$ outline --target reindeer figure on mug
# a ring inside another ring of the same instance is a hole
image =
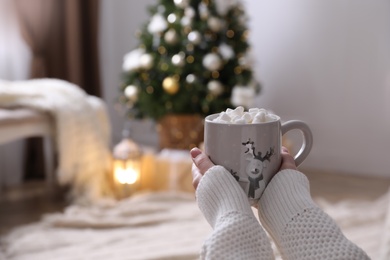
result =
[[[255,146],[254,142],[249,138],[247,142],[241,144],[248,148],[245,152],[246,156],[247,154],[246,160],[248,163],[246,167],[246,173],[248,177],[249,182],[249,186],[248,195],[251,198],[255,198],[256,192],[260,192],[262,193],[264,189],[266,184],[265,185],[264,177],[262,173],[264,168],[266,168],[271,159],[274,154],[274,148],[271,147],[263,157],[261,152],[256,153]]]

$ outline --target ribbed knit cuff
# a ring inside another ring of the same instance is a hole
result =
[[[268,185],[259,201],[258,209],[260,219],[265,228],[273,235],[280,236],[282,233],[287,223],[289,223],[292,219],[294,217],[306,209],[316,206],[311,197],[310,192],[309,181],[305,175],[298,171],[286,169],[276,174]]]
[[[208,170],[201,179],[196,191],[196,195],[199,207],[205,217],[213,228],[218,218],[223,216],[229,212],[238,211],[247,214],[253,214],[246,195],[235,179],[226,169],[221,166],[214,166]]]

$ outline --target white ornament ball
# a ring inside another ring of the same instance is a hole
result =
[[[214,53],[209,53],[204,56],[203,61],[202,63],[204,67],[211,71],[219,70],[221,68],[222,64],[221,58],[216,54]]]
[[[141,48],[136,48],[138,49],[135,49],[126,54],[123,59],[123,63],[122,67],[123,71],[131,71],[136,70],[140,68],[140,58],[144,53],[145,55],[145,50]]]
[[[124,95],[132,102],[133,102],[137,101],[138,97],[138,89],[137,87],[133,85],[130,85],[126,87],[124,91]]]
[[[177,21],[177,17],[176,14],[172,13],[168,15],[167,20],[168,22],[172,24],[176,22]]]
[[[194,44],[199,44],[201,42],[202,38],[201,34],[199,34],[201,33],[197,31],[193,31],[188,34],[188,40]]]
[[[174,4],[178,7],[183,8],[187,7],[189,4],[189,0],[174,0]]]
[[[223,23],[219,18],[215,17],[210,17],[207,21],[208,26],[213,32],[217,32],[221,31]]]
[[[142,54],[139,61],[141,69],[142,68],[147,69],[151,69],[153,66],[153,58],[151,54],[145,53],[146,54]]]
[[[172,44],[176,43],[178,39],[178,36],[175,30],[174,29],[170,29],[165,33],[164,38],[164,39],[167,43]]]
[[[234,58],[235,54],[233,48],[225,43],[222,43],[219,47],[219,52],[221,55],[225,60],[229,60],[233,58]]]
[[[185,27],[191,26],[192,22],[192,19],[188,17],[184,16],[184,18],[183,16],[181,20],[181,24],[184,28]]]
[[[166,19],[160,14],[155,14],[151,19],[150,23],[148,25],[148,32],[150,32],[152,34],[163,32],[168,26]]]
[[[188,74],[186,78],[186,82],[190,84],[193,84],[196,80],[196,76],[193,74]]]
[[[182,51],[181,53],[173,55],[171,61],[173,62],[171,63],[177,66],[181,66],[180,67],[185,65],[185,55]]]
[[[191,18],[191,19],[195,17],[196,12],[195,12],[194,8],[190,7],[186,7],[184,13],[185,17]]]
[[[209,15],[210,15],[208,7],[205,3],[201,2],[203,3],[200,3],[198,7],[199,13],[200,16],[202,20],[204,20],[208,19]]]
[[[216,80],[211,80],[213,81],[208,82],[207,87],[210,93],[215,94],[213,95],[218,96],[223,93],[224,88],[221,82]]]

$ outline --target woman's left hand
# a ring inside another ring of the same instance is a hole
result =
[[[201,179],[207,170],[211,168],[211,167],[215,165],[213,164],[207,155],[198,148],[194,147],[190,152],[193,161],[192,168],[192,173],[193,181],[192,183],[194,188],[197,189],[197,187]]]

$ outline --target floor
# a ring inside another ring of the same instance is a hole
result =
[[[368,200],[375,200],[389,191],[390,187],[390,178],[384,178],[361,176],[331,173],[321,171],[304,169],[306,170],[302,170],[308,177],[310,181],[312,195],[314,198],[318,197],[322,197],[332,202],[340,201],[345,199]]]
[[[21,185],[5,189],[0,192],[0,235],[7,233],[11,229],[20,225],[38,221],[42,215],[46,213],[62,211],[68,204],[66,197],[66,189],[61,188],[49,189],[44,181],[31,181]],[[337,174],[310,170],[302,170],[309,178],[311,185],[311,191],[314,198],[318,197],[322,197],[332,202],[336,202],[345,199],[354,199],[373,200],[381,196],[387,192],[390,186],[390,179],[384,179]]]
[[[62,211],[68,204],[66,197],[66,189],[55,187],[57,188],[48,187],[45,181],[33,180],[35,181],[29,181],[21,185],[0,189],[0,235],[4,234],[8,231],[17,226],[34,222],[39,221],[43,214]]]

